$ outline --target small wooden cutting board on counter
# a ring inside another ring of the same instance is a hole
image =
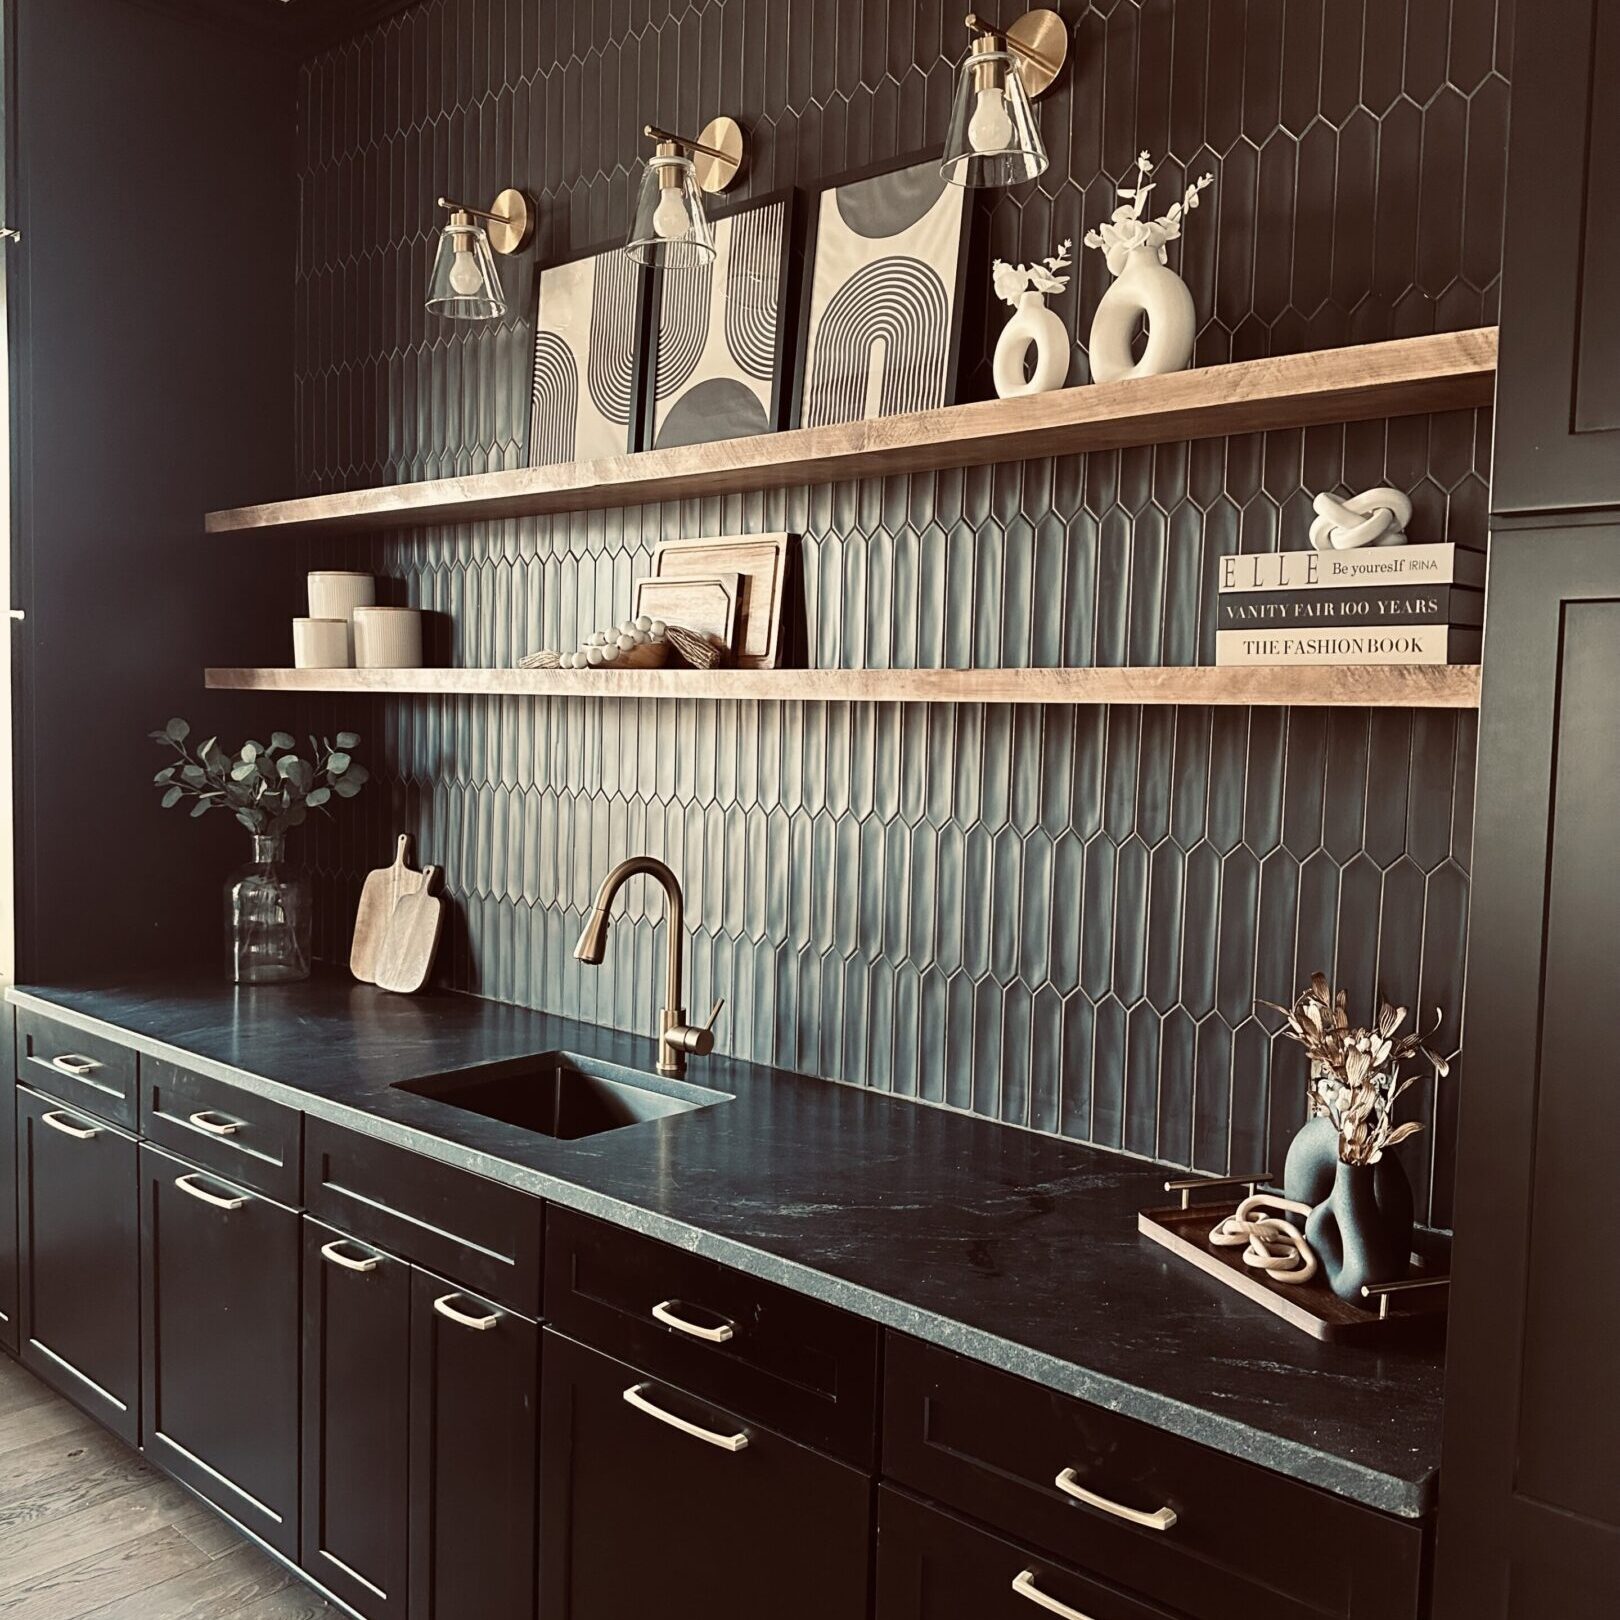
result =
[[[415,994],[425,986],[431,973],[442,928],[445,902],[441,894],[436,893],[440,869],[430,865],[421,872],[422,886],[400,898],[389,921],[376,966],[375,983],[382,989],[401,994]]]
[[[351,947],[350,966],[353,976],[364,982],[377,983],[377,967],[390,921],[400,900],[424,887],[425,875],[410,866],[412,839],[409,833],[398,834],[395,862],[390,866],[372,871],[363,884]]]

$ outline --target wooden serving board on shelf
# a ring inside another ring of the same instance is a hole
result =
[[[1156,1208],[1138,1213],[1138,1229],[1142,1234],[1314,1338],[1334,1343],[1387,1344],[1403,1338],[1443,1330],[1448,1291],[1441,1286],[1388,1295],[1387,1313],[1382,1316],[1376,1304],[1365,1309],[1341,1301],[1319,1276],[1303,1286],[1273,1282],[1243,1262],[1241,1247],[1217,1248],[1208,1243],[1209,1231],[1237,1209],[1237,1199],[1180,1207]]]

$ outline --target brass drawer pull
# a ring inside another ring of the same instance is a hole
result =
[[[229,1137],[235,1135],[240,1127],[240,1123],[220,1114],[217,1110],[203,1110],[189,1114],[189,1124],[209,1134],[221,1137]]]
[[[245,1195],[222,1196],[208,1191],[196,1183],[194,1173],[189,1173],[176,1178],[174,1184],[178,1189],[192,1197],[215,1207],[229,1211],[241,1208],[250,1201]]]
[[[711,1343],[726,1343],[735,1336],[734,1325],[728,1322],[713,1328],[702,1326],[678,1315],[674,1308],[680,1302],[670,1299],[655,1305],[651,1310],[652,1317],[663,1325],[696,1339]]]
[[[1133,1524],[1159,1532],[1168,1531],[1177,1523],[1178,1515],[1168,1504],[1152,1512],[1145,1512],[1131,1508],[1090,1491],[1078,1483],[1077,1471],[1071,1467],[1063,1469],[1056,1477],[1055,1485],[1062,1492],[1086,1505]]]
[[[320,1251],[323,1258],[346,1269],[362,1273],[369,1273],[379,1266],[379,1257],[373,1254],[357,1259],[341,1252],[341,1244],[354,1241],[349,1239],[338,1239],[324,1244]]]
[[[453,1293],[435,1299],[433,1307],[437,1313],[460,1326],[478,1331],[489,1331],[497,1326],[501,1318],[501,1312],[492,1312],[482,1317],[476,1317],[456,1309],[451,1302],[464,1296]]]
[[[75,1116],[57,1111],[41,1114],[41,1122],[54,1130],[78,1140],[92,1139],[100,1134],[99,1129],[69,1123]]]
[[[646,1398],[646,1393],[652,1386],[646,1382],[628,1387],[623,1393],[623,1399],[636,1409],[681,1432],[727,1452],[734,1453],[744,1450],[749,1443],[747,1434],[742,1432],[729,1435],[721,1434],[685,1420],[658,1406]]]
[[[53,1057],[49,1060],[49,1066],[74,1078],[85,1079],[103,1066],[100,1062],[82,1054],[69,1052]]]
[[[1036,1570],[1028,1568],[1015,1576],[1011,1584],[1015,1593],[1065,1620],[1092,1620],[1089,1616],[1043,1592],[1036,1585]]]

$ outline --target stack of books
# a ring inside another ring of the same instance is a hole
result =
[[[1217,606],[1216,666],[1466,664],[1480,661],[1486,554],[1447,542],[1329,552],[1306,550],[1221,557]]]

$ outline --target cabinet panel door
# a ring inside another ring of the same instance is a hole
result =
[[[16,1104],[20,1269],[19,1325],[22,1361],[130,1444],[139,1441],[140,1375],[138,1192],[137,1149],[135,1140],[91,1117],[18,1086]]]
[[[1620,1248],[1603,1236],[1615,1143],[1620,1136],[1611,1011],[1620,988],[1620,728],[1613,705],[1620,686],[1620,525],[1495,534],[1488,609],[1490,632],[1481,710],[1466,1030],[1469,1070],[1460,1123],[1435,1613],[1444,1620],[1490,1615],[1583,1617],[1620,1612],[1620,1408],[1613,1375],[1620,1362]]]
[[[886,1485],[880,1491],[876,1620],[1031,1620],[1044,1612],[1073,1615],[1082,1620],[1175,1620],[1172,1612],[979,1528],[936,1507]]]
[[[867,1613],[872,1487],[867,1475],[754,1424],[746,1423],[549,1330],[546,1335],[543,1414],[542,1611],[547,1620],[625,1620],[628,1616],[690,1615],[709,1620],[858,1620]],[[690,1430],[746,1440],[740,1449],[723,1449]],[[625,1400],[631,1390],[646,1406]]]
[[[317,1581],[369,1620],[402,1620],[407,1611],[408,1448],[411,1267],[402,1261],[305,1218],[302,1432],[302,1567]]]
[[[1620,9],[1609,0],[1540,0],[1532,7],[1521,4],[1514,48],[1492,507],[1505,514],[1620,505],[1620,305],[1614,297],[1615,264],[1620,257],[1620,168],[1611,160],[1620,143]]]
[[[536,1511],[540,1330],[535,1322],[462,1291],[429,1272],[413,1272],[411,1309],[410,1538],[410,1620],[533,1620],[535,1598],[537,1515]]]
[[[0,1106],[0,1347],[18,1353],[18,1290],[16,1104],[15,1087],[8,1083],[1,1087]],[[12,1009],[7,1005],[0,1009],[0,1026],[9,1029]]]
[[[298,1480],[300,1235],[298,1214],[143,1143],[141,1155],[142,1351],[142,1408],[146,1449],[155,1461],[290,1559],[298,1554]]]

